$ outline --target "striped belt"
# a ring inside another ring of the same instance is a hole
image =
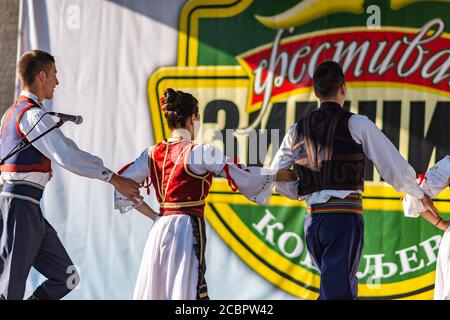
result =
[[[363,213],[362,200],[362,195],[358,193],[352,193],[343,199],[331,197],[327,203],[313,204],[307,208],[308,213],[354,213],[361,214]]]
[[[39,205],[41,200],[44,189],[44,187],[34,183],[26,181],[5,181],[3,187],[2,191],[0,194],[2,196],[15,198],[29,201],[35,204]]]

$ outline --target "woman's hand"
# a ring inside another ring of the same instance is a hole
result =
[[[420,213],[421,217],[428,221],[428,222],[432,224],[436,227],[444,231],[449,227],[450,223],[449,221],[446,221],[439,216],[437,216],[432,212],[429,210],[427,210]]]
[[[442,219],[442,220],[439,224],[438,226],[441,230],[446,231],[450,225],[450,221],[446,221]]]

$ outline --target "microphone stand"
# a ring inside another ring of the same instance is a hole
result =
[[[32,140],[27,142],[18,149],[12,153],[8,155],[0,161],[0,165],[3,165],[7,159],[8,159],[18,153],[30,147],[32,144],[34,142],[40,138],[47,134],[53,130],[62,126],[66,121],[67,120],[60,119],[54,126],[49,129]]]

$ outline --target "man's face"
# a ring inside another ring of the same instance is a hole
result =
[[[45,95],[44,99],[52,99],[53,97],[55,87],[59,84],[57,77],[57,72],[56,67],[54,63],[53,62],[50,70],[47,74],[44,71],[45,77],[43,77],[43,83],[42,81],[44,95]]]

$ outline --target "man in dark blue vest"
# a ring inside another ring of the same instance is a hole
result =
[[[319,299],[357,299],[358,283],[356,276],[364,240],[362,197],[364,186],[364,166],[366,158],[372,160],[381,176],[398,191],[406,193],[421,200],[425,207],[437,215],[431,200],[417,184],[415,171],[382,132],[367,117],[353,114],[342,108],[346,95],[346,87],[342,69],[338,63],[331,61],[325,61],[316,68],[313,77],[314,90],[321,103],[319,108],[300,120],[290,128],[272,162],[272,168],[279,169],[294,167],[298,181],[278,183],[276,189],[279,193],[292,199],[305,200],[307,204],[307,212],[304,224],[305,238],[309,254],[320,270],[321,277]]]
[[[27,149],[9,158],[0,167],[3,189],[0,195],[0,299],[23,299],[27,277],[32,266],[47,278],[34,292],[30,299],[60,299],[76,287],[79,277],[70,258],[53,228],[43,216],[40,207],[40,202],[44,188],[51,177],[51,164],[55,163],[76,174],[111,183],[120,193],[136,203],[140,198],[138,186],[134,181],[122,178],[103,166],[101,159],[79,149],[74,142],[66,137],[59,129],[55,129],[35,142]],[[54,57],[47,53],[37,50],[25,52],[18,63],[18,71],[23,87],[22,91],[14,104],[4,113],[0,133],[0,159],[7,157],[23,141],[30,141],[54,126],[55,122],[46,114],[42,103],[43,99],[52,99],[54,90],[58,83]]]

